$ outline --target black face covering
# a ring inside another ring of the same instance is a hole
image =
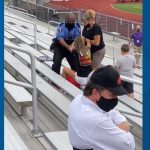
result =
[[[140,29],[137,29],[137,32],[140,32]]]
[[[69,31],[73,29],[75,24],[73,23],[66,23],[66,27],[67,27]]]
[[[107,112],[108,112],[114,108],[118,103],[118,98],[110,99],[109,100],[101,96],[101,97],[97,103],[98,106],[103,110]]]
[[[88,23],[89,24],[85,25],[86,28],[90,28],[91,25]]]

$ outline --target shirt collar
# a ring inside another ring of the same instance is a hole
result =
[[[81,96],[81,100],[84,104],[89,105],[92,107],[93,107],[102,113],[107,113],[99,107],[98,106],[98,105],[90,100],[82,94]]]

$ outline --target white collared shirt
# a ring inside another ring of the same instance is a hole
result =
[[[69,137],[71,145],[75,147],[75,148],[84,149],[105,150],[134,150],[135,146],[135,142],[133,137],[131,133],[120,129],[120,128],[116,126],[122,122],[126,121],[126,118],[116,110],[114,109],[108,112],[106,112],[99,108],[97,105],[81,94],[76,97],[71,103],[69,111],[68,126]]]

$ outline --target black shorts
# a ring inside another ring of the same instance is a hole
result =
[[[133,87],[133,83],[125,82],[127,81],[122,81],[122,85],[126,90],[128,93],[129,94],[133,93],[134,91]]]

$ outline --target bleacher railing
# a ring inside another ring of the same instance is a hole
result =
[[[12,49],[16,51],[19,51],[25,53],[29,55],[31,60],[31,84],[24,83],[20,82],[16,82],[12,81],[4,80],[7,84],[8,83],[20,86],[26,88],[31,89],[32,91],[32,99],[33,115],[33,128],[32,133],[33,137],[38,137],[40,135],[40,131],[38,125],[38,115],[37,110],[38,112],[37,105],[37,93],[36,78],[35,60],[35,58],[33,54],[29,52],[28,53],[25,49],[15,46],[11,46],[6,43],[5,42],[4,47],[8,49]]]
[[[37,50],[37,37],[36,33],[37,31],[37,27],[36,16],[29,14],[27,13],[29,12],[22,12],[21,10],[21,14],[25,15],[26,17],[26,15],[34,18],[35,20],[35,22],[33,22],[22,19],[15,17],[9,15],[11,10],[15,11],[15,13],[20,14],[20,11],[19,10],[15,10],[12,8],[6,7],[4,8],[8,10],[8,15],[5,14],[4,16],[7,17],[22,21],[33,25],[34,28],[33,33],[34,31],[34,35],[28,34],[21,32],[23,34],[30,36],[34,38],[35,49]],[[18,32],[20,31],[15,31]],[[11,28],[10,30],[12,30]]]

